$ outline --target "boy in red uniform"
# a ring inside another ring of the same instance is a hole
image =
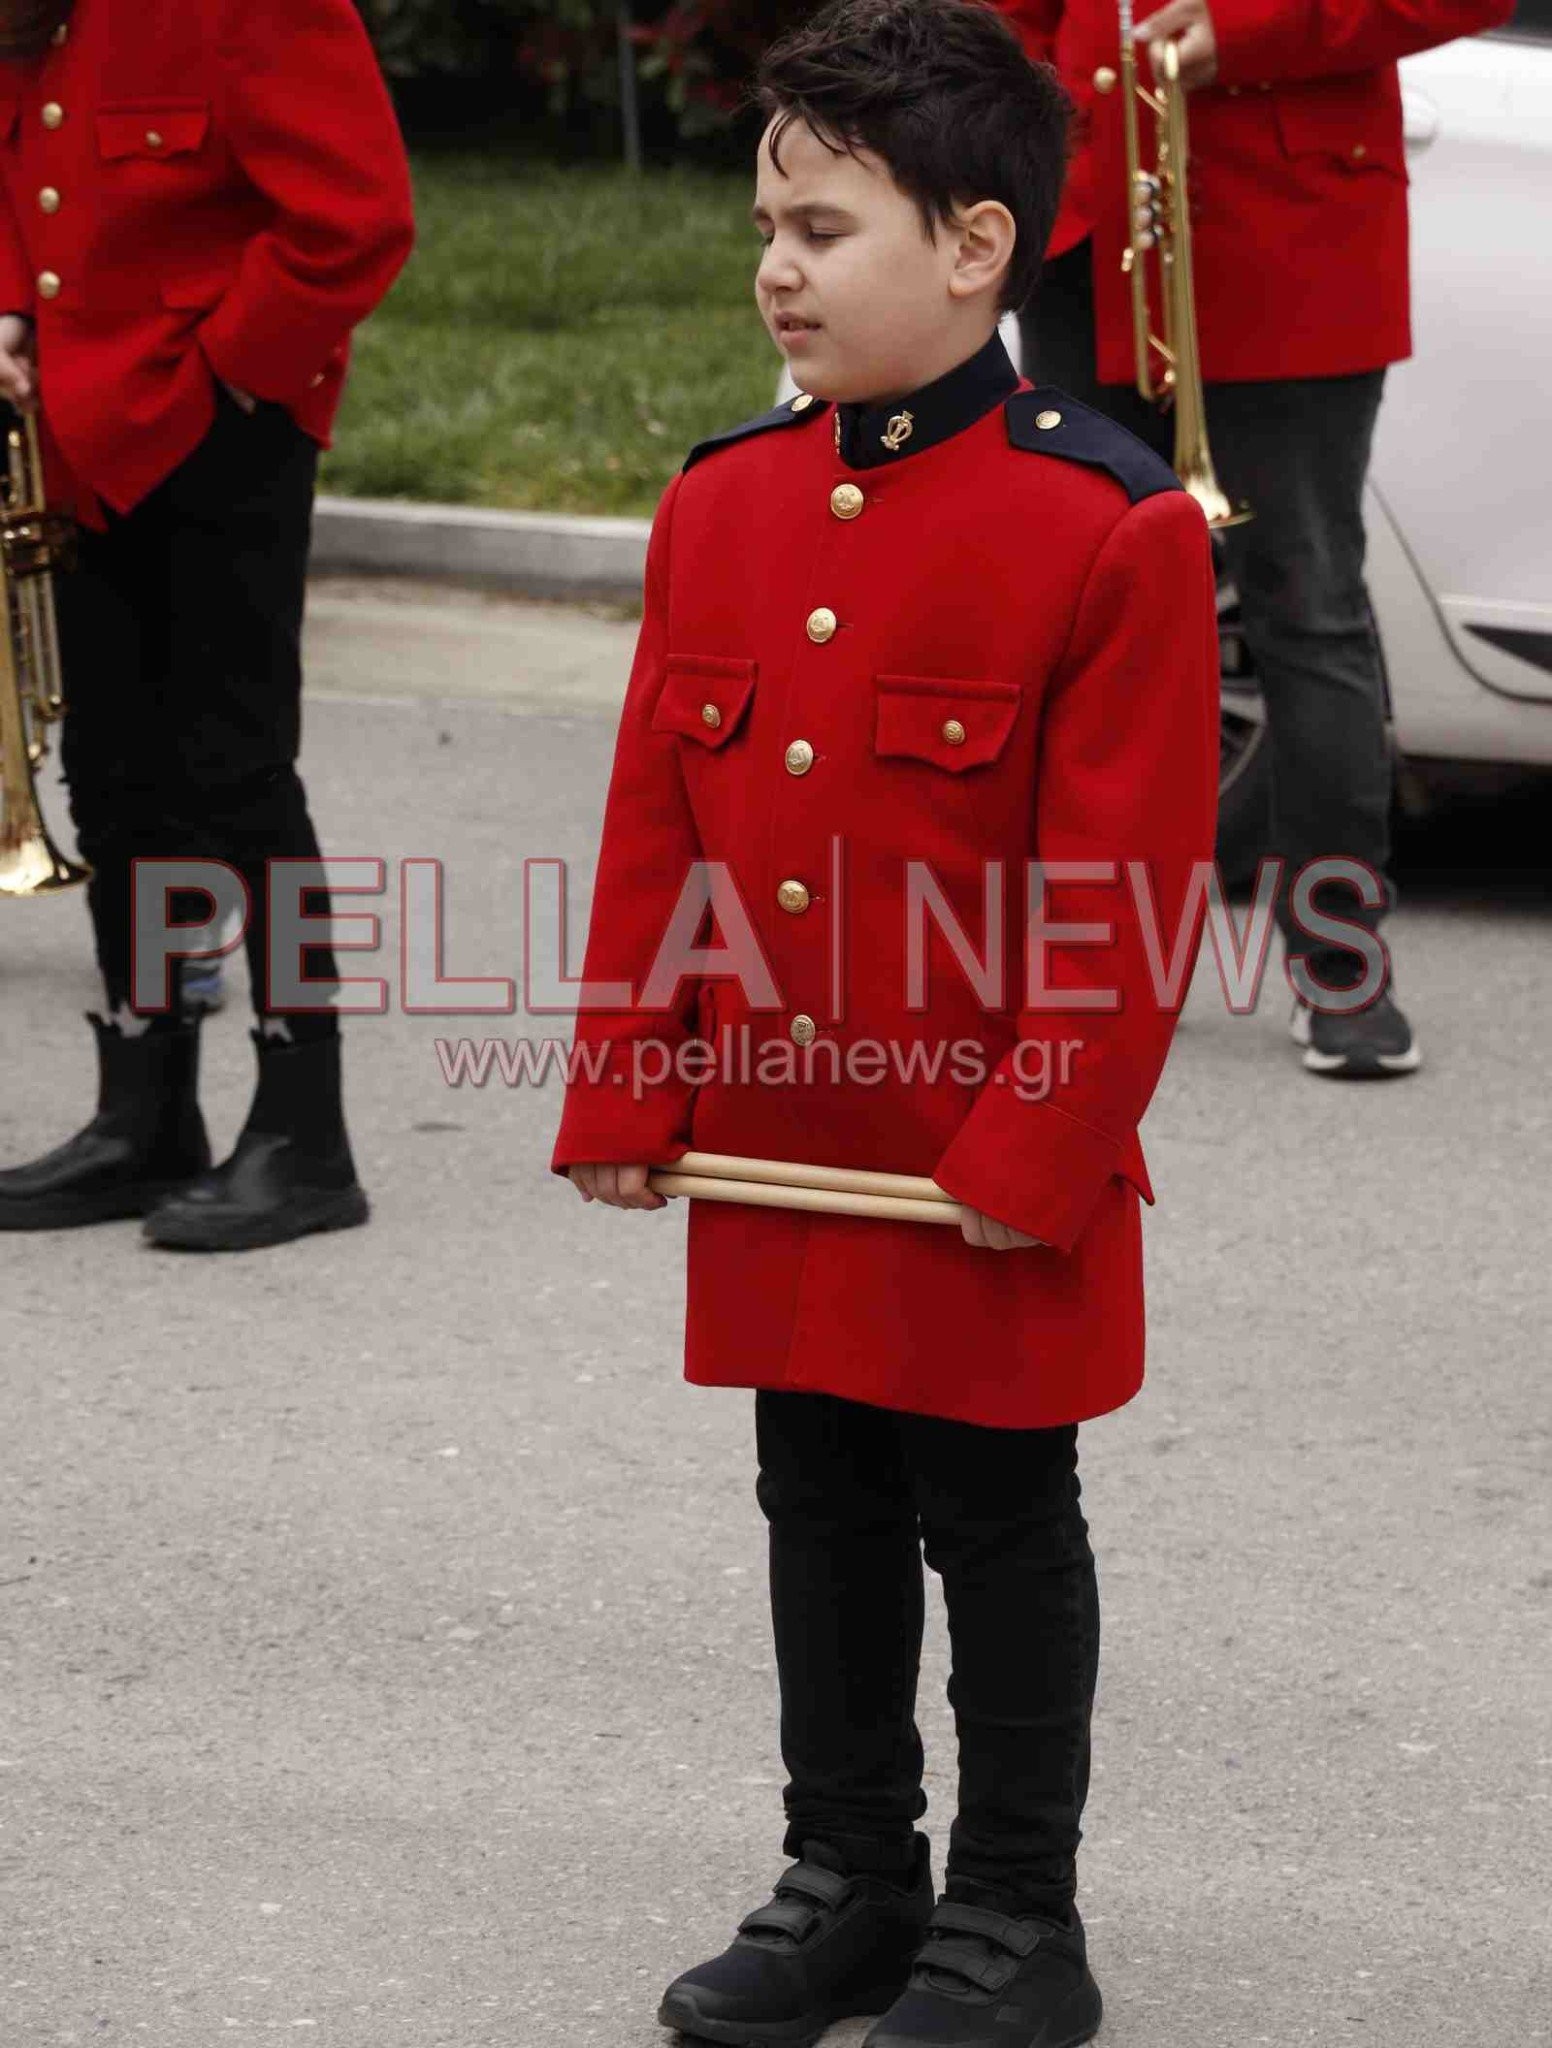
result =
[[[352,330],[387,292],[414,239],[409,175],[394,113],[353,0],[0,0],[0,396],[38,409],[51,498],[82,521],[78,567],[57,586],[66,715],[61,752],[80,849],[95,871],[88,894],[108,1014],[93,1018],[99,1065],[98,1115],[45,1157],[0,1173],[0,1229],[50,1229],[145,1213],[152,1241],[200,1249],[242,1249],[367,1220],[342,1113],[337,1013],[295,1010],[271,992],[265,886],[272,861],[317,862],[320,853],[299,774],[302,611],[315,473],[342,391]],[[249,896],[248,955],[257,1012],[258,1088],[232,1156],[213,1169],[196,1089],[198,1020],[179,1006],[176,972],[168,1011],[137,1000],[133,984],[133,862],[139,857],[221,859],[240,876]],[[336,978],[330,948],[306,948],[303,969],[323,1001]]]
[[[598,1002],[577,1019],[592,1064],[570,1086],[553,1162],[589,1200],[658,1209],[647,1171],[695,1149],[930,1176],[963,1206],[962,1227],[692,1201],[685,1375],[696,1384],[752,1387],[780,1686],[789,1868],[728,1949],[668,1987],[662,2022],[711,2041],[808,2043],[841,2014],[882,2011],[868,2048],[1052,2048],[1090,2038],[1101,2014],[1074,1895],[1098,1649],[1097,1587],[1076,1469],[1077,1424],[1128,1401],[1142,1380],[1140,1201],[1149,1187],[1136,1129],[1164,1063],[1192,933],[1175,945],[1194,865],[1211,860],[1217,763],[1215,598],[1206,524],[1165,463],[1113,423],[1014,375],[995,326],[1032,288],[1062,179],[1066,102],[994,13],[964,0],[840,0],[769,53],[761,72],[757,303],[803,390],[791,403],[695,449],[662,498],[649,549],[644,617],[609,789],[584,973]],[[914,1704],[923,1620],[922,1544],[946,1591],[961,1779],[942,1901],[935,1904]],[[675,956],[709,902],[728,958]],[[715,1044],[714,1072],[680,1057],[698,1033]]]

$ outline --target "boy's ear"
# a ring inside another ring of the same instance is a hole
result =
[[[949,227],[957,241],[955,259],[948,285],[952,296],[967,299],[996,288],[1011,261],[1016,241],[1016,225],[1010,212],[1000,201],[985,200],[960,208]]]

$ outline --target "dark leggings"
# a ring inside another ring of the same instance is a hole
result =
[[[57,580],[61,653],[67,709],[60,750],[81,852],[95,870],[88,897],[108,1004],[131,1007],[133,943],[132,863],[136,858],[221,860],[242,876],[251,904],[246,940],[257,1009],[267,1009],[266,865],[277,857],[316,861],[320,851],[295,763],[300,743],[301,635],[317,448],[279,405],[261,404],[252,416],[221,392],[213,426],[192,454],[127,515],[113,515],[107,533],[82,532],[78,567]],[[294,1036],[331,1032],[338,1020],[330,1010],[287,1017]],[[329,947],[308,947],[302,972],[329,985],[336,971]],[[173,901],[179,920],[206,914],[204,898]],[[303,912],[327,914],[324,893],[308,891]]]
[[[923,1555],[943,1581],[953,1665],[948,1691],[959,1743],[959,1794],[947,1855],[948,1893],[969,1902],[1058,1908],[1071,1901],[1090,1767],[1090,1726],[1099,1657],[1099,1594],[1077,1471],[1077,1426],[1012,1431],[879,1408],[828,1395],[760,1390],[756,1393],[757,1498],[769,1524],[771,1599],[781,1697],[781,1749],[787,1773],[785,1854],[799,1855],[804,1839],[823,1839],[863,1868],[898,1869],[908,1855],[915,1822],[926,1812],[922,1743],[914,1718],[924,1614]]]

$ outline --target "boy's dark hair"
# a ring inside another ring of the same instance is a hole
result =
[[[861,145],[884,161],[900,189],[916,200],[929,234],[961,205],[992,198],[1007,207],[1017,227],[1016,246],[998,298],[1001,311],[1020,308],[1034,292],[1062,189],[1071,106],[1052,69],[1029,62],[1012,28],[982,0],[833,0],[801,27],[784,35],[765,53],[754,80],[754,97],[767,119],[776,119],[769,148],[778,170],[780,141],[793,122],[804,121],[829,148],[854,154]]]

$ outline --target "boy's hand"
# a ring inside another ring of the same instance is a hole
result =
[[[0,395],[23,413],[32,411],[36,404],[36,376],[34,360],[35,331],[32,321],[24,315],[9,313],[0,316]]]
[[[652,1169],[649,1164],[583,1163],[568,1168],[568,1176],[585,1202],[597,1199],[611,1206],[629,1209],[655,1210],[667,1206],[668,1198],[647,1187],[647,1178]]]
[[[962,1235],[966,1243],[979,1247],[1000,1251],[1038,1245],[1043,1241],[1023,1233],[969,1206],[964,1206],[962,1221]]]
[[[1217,53],[1215,27],[1207,0],[1166,0],[1166,4],[1136,26],[1135,39],[1143,47],[1171,39],[1178,40],[1181,83],[1190,91],[1210,85],[1217,76]]]

